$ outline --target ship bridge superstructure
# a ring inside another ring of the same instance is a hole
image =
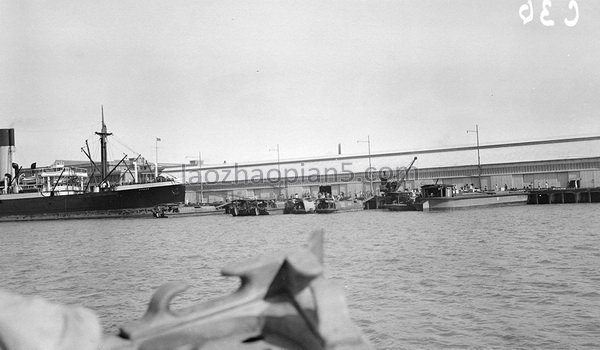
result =
[[[71,167],[58,164],[53,165],[55,166],[33,169],[28,173],[24,173],[19,177],[18,186],[18,192],[24,193],[37,192],[49,195],[63,195],[80,193],[85,192],[89,177],[87,169],[79,167]]]

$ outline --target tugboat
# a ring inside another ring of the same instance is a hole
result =
[[[106,146],[109,134],[102,116],[102,130],[95,133],[100,137],[101,151],[101,162],[99,166],[101,181],[92,186],[86,169],[63,166],[38,168],[32,167],[32,171],[25,171],[13,162],[12,155],[14,151],[14,129],[0,129],[0,172],[5,175],[0,181],[0,221],[40,220],[145,216],[152,215],[153,208],[158,204],[165,203],[184,202],[185,186],[173,178],[158,177],[151,183],[136,183],[125,185],[109,184],[108,178],[115,169],[109,171]],[[96,164],[92,162],[96,169]]]

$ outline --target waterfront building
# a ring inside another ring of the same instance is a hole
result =
[[[422,185],[435,183],[454,184],[457,188],[474,186],[482,189],[497,190],[547,187],[600,187],[600,136],[483,145],[479,147],[482,161],[478,167],[476,155],[477,147],[471,146],[405,151],[373,153],[369,155],[336,155],[298,159],[284,159],[277,162],[254,162],[212,165],[203,163],[201,167],[196,163],[164,167],[162,174],[176,177],[186,183],[186,202],[223,202],[231,199],[254,197],[264,199],[287,198],[296,194],[316,196],[320,192],[328,192],[334,195],[378,195],[381,182],[393,178],[405,178],[405,188],[418,189]],[[419,158],[407,174],[405,170],[415,156]],[[369,193],[372,180],[374,193]],[[372,165],[369,169],[369,159]]]

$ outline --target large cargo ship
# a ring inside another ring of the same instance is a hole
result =
[[[185,186],[173,178],[156,177],[150,182],[139,183],[136,178],[129,184],[112,184],[107,181],[111,173],[108,168],[106,147],[107,139],[110,135],[102,117],[102,131],[95,133],[100,137],[101,161],[99,165],[100,182],[92,184],[86,169],[64,166],[60,166],[32,169],[25,173],[12,159],[15,145],[14,138],[14,129],[0,129],[0,172],[3,176],[0,180],[0,221],[38,220],[57,219],[150,216],[154,207],[163,203],[184,202]],[[96,164],[90,160],[96,169]]]

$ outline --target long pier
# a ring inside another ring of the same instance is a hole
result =
[[[555,204],[578,203],[600,203],[600,187],[596,187],[594,188],[556,188],[532,190],[529,191],[527,204]]]

